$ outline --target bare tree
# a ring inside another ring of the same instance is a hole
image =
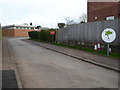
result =
[[[68,17],[65,17],[64,20],[66,21],[66,25],[69,25],[76,24],[75,20]]]
[[[76,20],[72,18],[66,17],[64,19],[66,22],[67,27],[69,25],[80,23],[84,23],[87,22],[87,16],[84,12],[81,16],[78,16],[80,17]]]
[[[84,12],[80,17],[79,15],[79,23],[83,23],[87,22],[87,16]]]

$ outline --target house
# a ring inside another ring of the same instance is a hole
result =
[[[88,20],[86,21],[91,22],[97,21],[108,20],[119,19],[120,17],[120,2],[92,2],[96,0],[93,0],[91,3],[90,0],[88,0]]]
[[[13,24],[15,25],[11,25],[3,26],[2,29],[2,36],[5,37],[28,37],[28,32],[33,31],[40,31],[40,29],[36,29],[36,26],[28,25],[17,25]]]

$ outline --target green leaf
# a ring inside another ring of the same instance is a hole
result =
[[[109,35],[113,33],[110,31],[106,31],[106,34],[104,35]]]

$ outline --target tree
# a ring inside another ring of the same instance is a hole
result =
[[[84,12],[80,17],[79,15],[79,19],[75,19],[77,20],[67,17],[65,17],[64,20],[66,21],[66,25],[70,25],[79,23],[83,23],[87,22],[87,16]]]
[[[36,29],[40,29],[41,27],[42,26],[37,26]]]
[[[75,20],[67,17],[65,17],[64,20],[66,21],[66,25],[69,25],[76,24]]]
[[[79,15],[79,23],[83,23],[87,22],[87,16],[84,12],[80,17]]]
[[[65,23],[58,23],[58,27],[61,28],[65,26]]]

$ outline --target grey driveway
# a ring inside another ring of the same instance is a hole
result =
[[[108,70],[104,68],[87,63],[73,58],[50,50],[28,43],[23,41],[18,38],[12,38],[8,40],[14,59],[16,63],[17,67],[20,77],[22,83],[24,88],[117,88],[118,86],[118,73],[113,71]]]

